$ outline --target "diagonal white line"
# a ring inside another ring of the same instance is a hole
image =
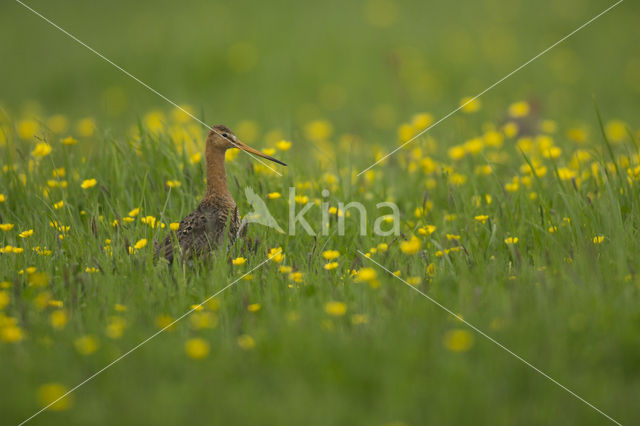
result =
[[[147,89],[160,97],[192,118],[210,130],[221,136],[223,136],[211,126],[201,120],[179,105],[144,82],[102,54],[50,20],[20,0],[16,0],[16,2],[23,6],[69,37],[101,58],[134,80]],[[282,176],[282,174],[261,160],[250,153],[242,150],[248,155],[268,168],[280,176]],[[230,140],[225,138],[237,148],[241,148],[237,144]]]
[[[359,176],[369,170],[413,141],[424,134],[437,125],[459,111],[468,104],[474,101],[504,81],[555,47],[569,38],[624,1],[625,0],[620,0],[603,11],[550,46],[508,74],[497,81],[487,88],[434,123],[421,131],[416,135],[363,170],[356,175]]]
[[[226,290],[231,287],[243,278],[268,262],[274,257],[281,253],[280,249],[265,260],[235,280],[223,288],[207,298],[179,317],[172,322],[139,343],[130,349],[122,355],[88,377],[61,396],[32,415],[20,423],[19,426],[23,425],[31,420],[35,417],[85,384],[93,379],[112,366],[138,349],[169,328],[201,307],[209,301]]]
[[[388,273],[401,281],[413,290],[417,292],[443,310],[448,313],[467,326],[502,349],[558,386],[593,409],[615,424],[622,426],[619,422],[614,419],[574,392],[520,356],[515,353],[493,338],[482,331],[472,324],[467,321],[461,316],[455,313],[431,297],[392,272],[378,262],[367,256],[362,251],[357,250],[359,254],[374,263]]]

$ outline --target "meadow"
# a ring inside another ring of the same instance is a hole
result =
[[[436,424],[634,424],[640,420],[636,402],[640,383],[640,121],[640,51],[633,27],[640,17],[639,6],[626,1],[472,103],[469,99],[612,4],[599,1],[465,1],[458,5],[387,0],[255,3],[247,0],[233,3],[117,2],[106,4],[33,1],[28,4],[181,106],[172,106],[17,3],[3,4],[0,18],[1,58],[11,58],[0,69],[0,366],[2,424],[18,424],[49,405],[30,424],[350,424],[401,425]],[[177,223],[197,205],[205,190],[204,141],[208,130],[180,108],[209,124],[225,123],[245,142],[289,164],[270,169],[235,149],[226,154],[229,187],[243,215],[251,211],[244,188],[253,188],[281,225],[287,224],[291,205],[317,204],[305,217],[318,232],[323,201],[329,204],[329,234],[288,233],[251,223],[247,237],[196,261],[168,263],[153,257],[154,243],[175,230]],[[380,236],[372,231],[378,203],[385,201],[398,205],[398,235]],[[460,111],[362,174],[365,169],[465,102]],[[339,206],[356,200],[370,212],[365,235],[360,232],[357,212]],[[477,328],[577,395],[571,394],[472,328]],[[48,405],[122,355],[126,356],[54,404]]]

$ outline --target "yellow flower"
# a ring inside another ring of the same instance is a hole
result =
[[[425,129],[430,126],[433,122],[433,116],[428,113],[419,113],[412,116],[411,124],[415,130],[421,131]]]
[[[606,236],[600,235],[593,237],[593,244],[597,244],[596,245],[600,244],[604,241],[605,237]]]
[[[90,273],[95,273],[99,271],[96,267],[86,267],[85,270],[85,272]]]
[[[480,109],[481,105],[481,103],[479,99],[475,99],[470,97],[465,97],[460,101],[460,105],[463,112],[468,113],[472,113],[476,112]]]
[[[28,230],[24,231],[19,234],[19,237],[23,238],[27,238],[33,235],[34,232],[33,229]]]
[[[426,273],[430,276],[433,277],[435,274],[436,270],[436,266],[434,263],[430,263],[427,267],[426,269]]]
[[[250,335],[244,334],[237,338],[237,343],[240,348],[244,350],[249,350],[254,348],[255,346],[255,341]]]
[[[151,228],[155,228],[156,226],[156,218],[153,216],[147,216],[141,218],[141,222],[146,224],[150,226]]]
[[[335,269],[339,266],[338,262],[331,262],[326,264],[322,267],[326,270],[331,270]]]
[[[277,150],[278,149],[281,151],[285,151],[289,150],[291,146],[291,142],[284,140],[282,140],[276,143]]]
[[[20,138],[25,140],[33,138],[38,132],[40,128],[40,126],[38,122],[34,120],[30,119],[25,119],[27,120],[22,120],[18,122],[17,131]]]
[[[357,275],[356,277],[358,281],[362,281],[367,282],[375,280],[377,277],[377,273],[375,269],[366,267],[368,268],[363,268],[359,270],[358,269]]]
[[[528,103],[524,101],[515,103],[509,106],[509,116],[515,118],[519,118],[527,116],[530,112],[530,107]]]
[[[1,340],[7,343],[16,343],[22,340],[24,336],[22,329],[13,323],[11,322],[8,324],[0,327],[0,340]]]
[[[93,179],[88,179],[84,180],[81,184],[81,188],[86,189],[94,187],[97,183],[97,180],[92,178]]]
[[[0,203],[2,203],[6,201],[6,198],[4,194],[0,193]]]
[[[169,226],[170,230],[175,231],[177,231],[179,228],[180,224],[176,222],[172,222],[174,223],[170,223]]]
[[[5,232],[8,231],[12,230],[14,228],[14,224],[8,223],[2,223],[4,224],[0,224],[0,230],[5,231]]]
[[[128,213],[128,216],[133,217],[137,216],[139,214],[140,210],[140,208],[136,208],[132,210]]]
[[[115,316],[110,318],[109,322],[106,327],[105,333],[109,338],[114,339],[118,339],[122,337],[124,330],[126,326],[126,321],[123,317]]]
[[[53,205],[54,209],[57,210],[61,209],[64,205],[64,201],[61,200]]]
[[[253,313],[258,311],[261,309],[261,305],[259,303],[255,303],[253,304],[249,304],[247,308],[249,312],[253,312]]]
[[[52,150],[52,146],[45,142],[42,142],[37,144],[35,148],[32,152],[31,154],[35,157],[39,157],[41,158],[46,156],[50,154]]]
[[[275,148],[264,148],[262,151],[263,153],[267,155],[272,156],[275,154],[276,150]]]
[[[200,162],[201,160],[201,154],[199,153],[194,153],[194,154],[190,156],[189,160],[190,164],[196,164]]]
[[[173,324],[174,320],[171,316],[164,314],[163,314],[161,315],[156,316],[155,321],[155,325],[160,329],[166,329],[167,331],[175,329]]]
[[[418,233],[421,235],[431,235],[436,230],[436,226],[432,225],[427,225],[418,229]]]
[[[420,277],[415,276],[413,277],[407,277],[406,281],[409,285],[416,286],[420,285],[421,281],[422,281]]]
[[[50,276],[46,273],[42,272],[38,273],[34,273],[30,274],[29,273],[28,280],[29,285],[37,287],[45,287],[49,284],[50,280]]]
[[[76,339],[75,338],[74,345],[77,351],[82,355],[86,356],[91,354],[97,351],[99,344],[98,340],[94,336],[86,335]]]
[[[64,328],[67,322],[67,313],[63,310],[57,310],[53,312],[52,312],[49,319],[52,327],[55,329],[59,330]]]
[[[181,182],[177,180],[168,180],[166,183],[168,187],[173,188],[179,187],[181,186]]]
[[[76,126],[76,130],[80,136],[85,137],[89,137],[93,135],[95,130],[96,124],[94,118],[84,118],[78,122]]]
[[[268,199],[277,199],[281,197],[281,194],[278,192],[270,192],[272,193],[268,193],[267,196]]]
[[[238,257],[232,260],[232,264],[236,266],[245,264],[247,260],[246,258],[242,257]]]
[[[339,251],[335,250],[327,250],[323,252],[322,255],[326,260],[332,260],[338,258],[340,255]]]
[[[73,404],[73,400],[71,395],[64,396],[69,390],[64,386],[58,383],[48,383],[40,386],[37,391],[37,397],[39,404],[43,407],[47,407],[47,410],[58,411],[63,411],[69,409]]]
[[[444,344],[447,349],[453,352],[464,352],[469,350],[473,345],[474,341],[474,337],[469,331],[462,329],[454,329],[447,332],[444,337]]]
[[[9,304],[10,300],[10,293],[6,291],[0,291],[0,310],[2,310]]]
[[[504,240],[505,244],[509,245],[513,245],[518,243],[518,237],[509,237]]]
[[[325,304],[325,312],[330,315],[333,316],[339,317],[345,315],[346,311],[347,311],[347,307],[345,303],[337,301],[330,301]]]
[[[316,120],[309,123],[305,126],[305,133],[307,138],[313,141],[319,142],[327,140],[331,135],[333,131],[333,126],[328,121],[324,120]]]
[[[488,220],[489,216],[487,215],[478,215],[474,217],[475,220],[483,224]]]
[[[611,142],[617,143],[622,141],[628,136],[625,122],[618,120],[610,120],[606,125],[606,129],[605,131],[608,138]]]
[[[201,338],[193,338],[186,341],[184,346],[186,354],[191,358],[197,360],[202,359],[208,356],[210,350],[209,343],[205,340]]]
[[[59,114],[52,115],[47,121],[47,126],[53,133],[60,134],[66,131],[68,127],[68,122],[67,118],[63,115]]]
[[[570,128],[567,133],[567,137],[571,140],[577,143],[582,143],[586,141],[588,137],[588,133],[585,129],[581,128]]]
[[[303,273],[301,272],[292,272],[291,274],[290,272],[289,278],[296,283],[301,283],[303,279]]]
[[[279,263],[283,260],[285,256],[283,255],[281,247],[271,248],[268,254],[268,257],[273,261],[277,263]]]
[[[147,246],[147,239],[143,238],[136,242],[134,246],[136,250],[139,250]]]
[[[69,146],[77,144],[78,142],[76,139],[71,136],[65,137],[67,138],[62,139],[62,144],[65,145]]]
[[[421,249],[422,245],[422,241],[413,235],[409,241],[402,241],[400,244],[400,250],[405,254],[412,255],[417,253]]]

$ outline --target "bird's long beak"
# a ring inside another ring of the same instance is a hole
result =
[[[285,163],[272,157],[261,152],[247,145],[241,141],[237,139],[234,143],[235,147],[236,147],[247,152],[258,156],[267,159],[284,166],[288,166]]]

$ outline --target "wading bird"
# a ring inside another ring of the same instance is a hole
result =
[[[225,125],[217,125],[212,128],[207,137],[205,153],[206,161],[206,175],[207,181],[206,192],[202,200],[195,210],[181,220],[175,235],[183,259],[191,258],[208,253],[218,247],[224,241],[226,232],[231,244],[244,229],[245,224],[240,222],[237,206],[228,188],[225,166],[225,153],[227,149],[237,148],[285,166],[286,164],[247,145],[241,141]],[[171,233],[160,243],[156,245],[155,250],[156,255],[165,257],[171,264],[174,258],[174,238]]]

